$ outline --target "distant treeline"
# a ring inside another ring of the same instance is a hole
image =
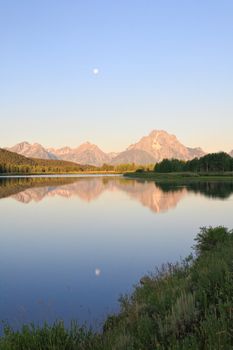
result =
[[[183,172],[198,172],[198,173],[202,172],[206,173],[221,172],[233,171],[233,158],[228,154],[224,152],[220,152],[218,153],[214,153],[208,154],[200,158],[195,158],[191,160],[187,161],[180,160],[176,159],[165,159],[155,165],[154,170],[155,172],[160,173]]]
[[[0,173],[3,174],[13,173],[16,174],[18,173],[23,174],[39,174],[43,173],[47,174],[56,173],[69,173],[92,172],[115,172],[119,173],[129,171],[135,171],[139,166],[133,163],[129,164],[111,165],[105,164],[100,167],[89,165],[82,165],[72,162],[60,160],[49,160],[30,158],[23,156],[13,152],[8,151],[4,149],[0,149]],[[149,170],[153,169],[153,165],[148,166],[144,168]]]

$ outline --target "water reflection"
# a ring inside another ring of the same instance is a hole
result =
[[[132,285],[136,284],[145,273],[168,261],[173,262],[189,254],[195,236],[200,226],[215,225],[222,225],[232,228],[232,197],[226,200],[233,192],[233,182],[196,182],[162,183],[146,182],[116,177],[105,177],[53,178],[5,178],[0,180],[0,218],[1,222],[0,237],[0,274],[1,278],[0,291],[0,312],[2,320],[6,320],[17,327],[26,322],[52,322],[57,319],[62,319],[68,324],[71,319],[76,319],[81,323],[85,322],[95,326],[95,320],[102,322],[107,313],[118,310],[117,300],[120,294],[130,292]],[[165,215],[153,215],[162,211]]]
[[[158,182],[148,182],[131,179],[125,179],[121,177],[95,177],[65,178],[20,178],[0,179],[0,198],[6,197],[10,197],[22,203],[39,202],[48,197],[54,197],[59,196],[64,198],[79,197],[82,201],[90,202],[96,199],[106,191],[110,192],[119,191],[126,193],[131,198],[139,202],[144,206],[149,208],[155,213],[165,212],[174,207],[190,192],[203,195],[212,198],[227,199],[233,192],[233,181],[223,182],[214,181]]]
[[[195,182],[187,181],[183,182],[181,181],[179,182],[179,186],[182,186],[187,188],[187,190],[198,194],[198,193],[210,198],[222,199],[226,199],[230,197],[230,196],[233,192],[233,181],[215,181],[211,180],[213,181],[193,181]],[[158,185],[156,186],[160,187],[163,192],[167,192],[176,191],[178,187],[177,182],[161,182],[156,184]]]

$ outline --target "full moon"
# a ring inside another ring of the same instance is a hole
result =
[[[96,75],[100,74],[99,73],[99,69],[98,68],[94,68],[93,70],[93,74]]]

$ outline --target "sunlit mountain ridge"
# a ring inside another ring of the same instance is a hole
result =
[[[54,148],[46,148],[37,143],[31,144],[25,141],[7,149],[9,150],[31,158],[56,159],[70,161],[81,164],[87,164],[96,166],[100,166],[104,164],[110,164],[115,165],[129,163],[141,164],[141,165],[158,162],[165,158],[169,159],[174,158],[185,160],[189,160],[193,158],[202,156],[206,153],[199,147],[195,148],[186,147],[178,140],[176,136],[169,133],[163,130],[154,130],[148,135],[143,137],[137,142],[131,145],[125,150],[119,153],[114,152],[108,153],[101,150],[97,145],[87,142],[75,148],[73,148],[66,146],[58,149]]]

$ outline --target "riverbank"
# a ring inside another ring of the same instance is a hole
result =
[[[213,180],[219,181],[223,180],[224,181],[229,180],[233,181],[233,172],[215,173],[217,172],[211,173],[207,173],[181,172],[161,173],[157,173],[153,171],[138,171],[134,172],[127,172],[123,174],[124,176],[125,177],[133,179],[149,180],[158,181],[172,181],[176,180],[177,181],[182,180],[193,181],[208,180],[206,181]]]
[[[195,252],[180,263],[173,265],[167,264],[152,275],[142,277],[139,284],[135,288],[131,296],[125,296],[120,298],[121,309],[118,315],[110,315],[103,326],[103,332],[99,334],[78,326],[74,322],[69,329],[65,328],[62,322],[58,322],[52,326],[35,327],[31,325],[23,327],[21,331],[15,332],[8,327],[5,328],[5,333],[0,339],[0,349],[9,350],[80,350],[134,350],[175,349],[180,350],[195,349],[231,349],[233,345],[233,333],[232,329],[233,315],[233,278],[232,271],[233,249],[233,232],[221,226],[214,228],[202,228],[196,238]]]
[[[47,176],[47,177],[51,176],[52,177],[59,176],[57,177],[67,176],[72,177],[70,176],[74,176],[97,175],[121,175],[124,173],[121,171],[81,171],[79,172],[41,172],[27,173],[23,172],[15,173],[0,173],[0,178],[9,177],[33,177],[31,176],[40,177]]]

